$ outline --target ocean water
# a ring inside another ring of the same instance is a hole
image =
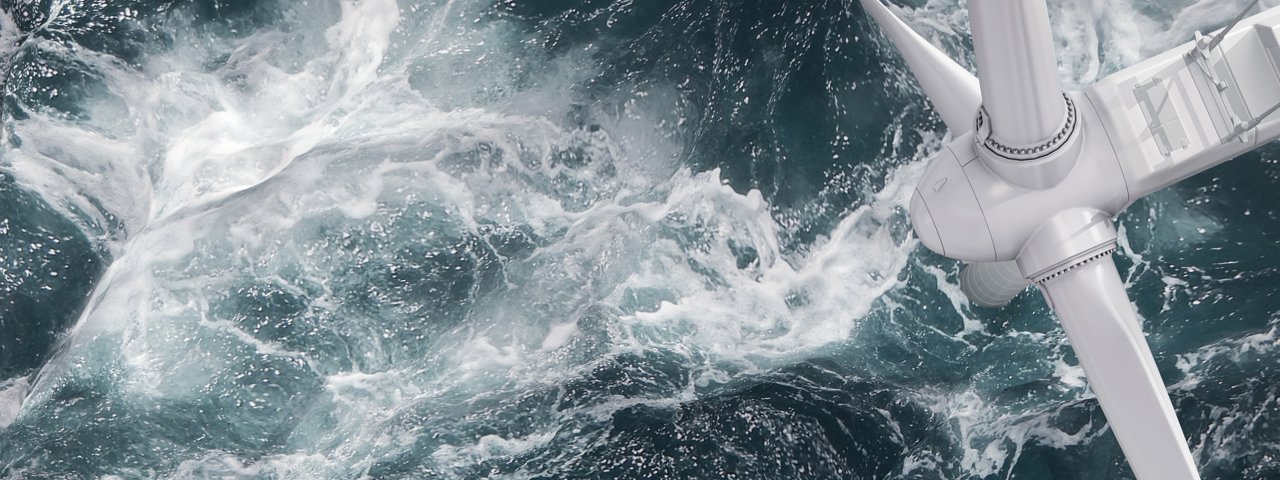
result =
[[[927,157],[952,139],[893,47],[853,0],[2,0],[0,64],[4,69],[0,185],[0,478],[316,478],[545,479],[578,478],[1117,479],[1133,477],[1064,335],[1039,293],[1031,289],[998,310],[971,307],[956,284],[961,264],[927,251],[912,234],[905,207]],[[1138,202],[1120,217],[1120,267],[1204,478],[1280,478],[1280,197],[1280,147],[1272,144]],[[1050,9],[1064,86],[1075,89],[1231,20],[1244,0],[1051,0]],[[951,0],[894,0],[899,16],[970,69],[973,63],[965,3]]]

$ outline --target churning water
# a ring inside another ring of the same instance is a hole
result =
[[[1126,478],[1132,476],[1060,328],[1035,290],[996,310],[971,308],[956,285],[960,264],[929,252],[914,239],[904,208],[927,157],[951,139],[897,53],[853,0],[2,0],[0,62],[5,70],[0,180],[0,478],[738,478]],[[1119,218],[1123,244],[1117,259],[1205,478],[1280,477],[1280,196],[1280,148],[1271,145],[1139,202]],[[1064,83],[1076,88],[1229,21],[1245,0],[1054,0],[1050,6]],[[895,11],[963,64],[973,66],[964,4],[948,0],[904,0]]]

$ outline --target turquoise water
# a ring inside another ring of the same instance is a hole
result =
[[[911,232],[905,205],[929,155],[951,139],[903,63],[856,1],[425,0],[130,1],[0,1],[0,56],[5,67],[0,179],[0,478],[896,478],[1132,478],[1060,327],[1036,291],[993,311],[969,306],[956,285],[960,264],[925,250]],[[1123,239],[1117,258],[1204,478],[1280,477],[1279,271],[1280,149],[1273,144],[1138,202],[1118,219]],[[1226,23],[1246,2],[1051,1],[1063,83],[1073,89]],[[899,2],[901,17],[964,64],[973,67],[964,4],[942,0]]]

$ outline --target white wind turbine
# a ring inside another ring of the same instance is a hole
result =
[[[1112,259],[1117,235],[1111,219],[1140,198],[1280,137],[1280,78],[1280,7],[1241,20],[1255,0],[1226,28],[1207,38],[1197,32],[1193,41],[1111,75],[1081,92],[1064,92],[1060,84],[1045,0],[968,0],[978,79],[907,27],[877,0],[860,0],[899,49],[956,140],[933,156],[912,198],[909,212],[917,235],[925,246],[943,255],[970,263],[960,275],[962,289],[977,306],[1001,306],[1032,283],[1038,285],[1064,328],[1113,431],[1138,480],[1178,480],[1199,478],[1169,397]]]

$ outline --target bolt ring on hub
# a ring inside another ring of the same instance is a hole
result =
[[[974,140],[979,146],[984,147],[996,154],[1012,160],[1032,160],[1044,157],[1054,152],[1064,144],[1074,131],[1077,123],[1077,111],[1071,98],[1064,93],[1063,97],[1066,103],[1066,117],[1062,129],[1056,134],[1041,144],[1023,148],[1014,148],[1000,143],[991,136],[991,122],[988,114],[985,109],[980,107],[975,122],[975,133]]]

